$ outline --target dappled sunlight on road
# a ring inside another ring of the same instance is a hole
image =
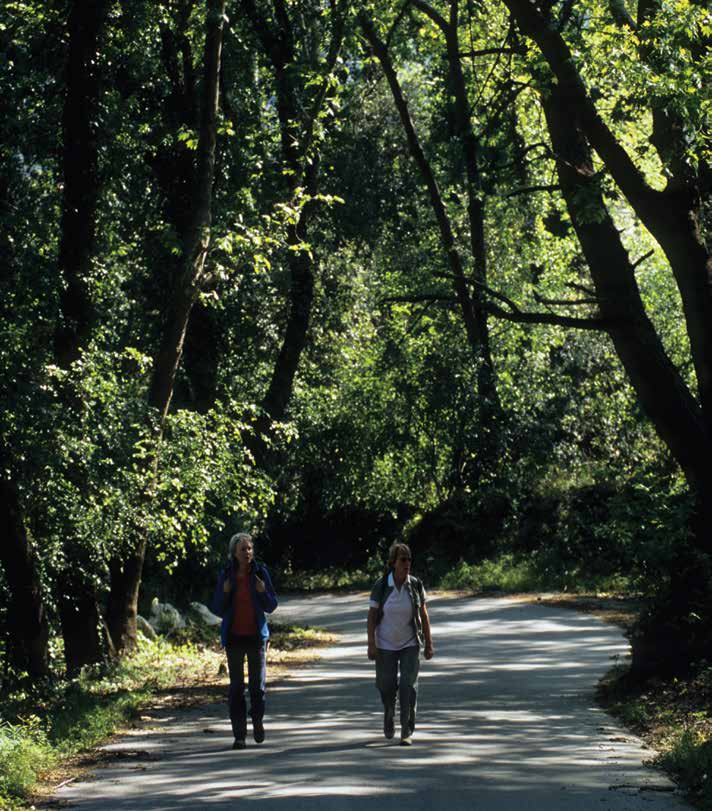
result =
[[[437,657],[422,665],[415,745],[407,749],[383,738],[381,707],[365,645],[366,595],[290,598],[279,608],[279,618],[329,626],[342,634],[341,641],[320,660],[269,691],[266,719],[267,741],[259,747],[249,740],[247,750],[233,753],[227,711],[222,705],[193,710],[159,730],[130,735],[112,748],[128,753],[90,783],[69,786],[59,794],[87,811],[233,809],[237,801],[268,809],[334,811],[444,810],[519,811],[524,805],[535,811],[564,811],[593,809],[670,811],[686,808],[660,775],[640,765],[646,755],[637,740],[622,732],[594,703],[596,681],[628,647],[619,630],[569,610],[502,599],[433,600],[430,607]]]

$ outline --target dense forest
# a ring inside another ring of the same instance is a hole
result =
[[[704,0],[233,0],[94,0],[4,0],[0,14],[0,462],[0,635],[4,686],[81,668],[133,649],[137,617],[155,594],[178,603],[207,599],[232,532],[250,530],[282,590],[305,571],[344,570],[377,576],[388,544],[401,537],[412,545],[416,570],[435,586],[450,572],[488,560],[524,561],[546,584],[609,583],[651,600],[633,635],[633,671],[643,675],[686,668],[712,650],[712,96],[712,16]]]

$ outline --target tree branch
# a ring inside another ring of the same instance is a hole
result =
[[[581,318],[561,316],[550,313],[525,312],[519,311],[513,312],[505,310],[490,302],[485,305],[489,313],[501,319],[519,323],[527,323],[549,325],[598,331],[606,331],[612,327],[612,321],[601,318]]]
[[[542,296],[536,292],[534,292],[534,299],[541,304],[551,306],[571,306],[594,305],[598,304],[598,298],[576,299],[551,299]]]
[[[651,249],[636,260],[632,264],[632,268],[635,269],[646,260],[654,254],[654,250]]]
[[[659,199],[662,193],[655,190],[647,183],[643,175],[601,117],[586,88],[576,66],[576,60],[564,39],[539,12],[536,6],[527,0],[504,0],[505,4],[526,35],[533,39],[537,44],[566,95],[566,101],[572,113],[579,115],[592,143],[623,192],[636,210],[648,212],[651,201]]]
[[[557,184],[543,184],[539,185],[534,185],[517,189],[502,195],[506,198],[533,193],[544,192],[551,192],[560,191],[560,186]]]
[[[506,55],[521,54],[521,51],[513,48],[494,47],[492,48],[488,48],[476,50],[464,51],[460,52],[460,57],[465,58],[474,58],[492,55]]]
[[[385,297],[378,302],[382,304],[389,303],[410,303],[415,304],[427,302],[432,303],[445,303],[451,305],[455,305],[459,302],[453,297],[444,295],[439,293],[426,293],[406,296],[391,296]]]
[[[411,4],[428,16],[441,30],[447,37],[448,34],[449,27],[446,19],[428,3],[423,0],[411,0]]]

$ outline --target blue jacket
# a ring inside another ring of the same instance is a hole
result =
[[[255,562],[252,566],[249,577],[249,588],[255,612],[255,618],[259,634],[262,640],[267,640],[269,636],[269,630],[265,614],[273,612],[277,607],[278,603],[268,571],[263,565]],[[211,608],[214,613],[222,618],[221,629],[221,644],[225,647],[233,617],[233,600],[237,590],[236,567],[228,565],[220,573],[214,594]],[[265,583],[265,591],[261,593],[257,592],[255,580],[257,575]],[[233,587],[228,594],[224,593],[224,584],[227,578],[232,578]]]

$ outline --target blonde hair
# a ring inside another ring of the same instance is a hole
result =
[[[246,540],[253,544],[253,537],[248,533],[244,532],[240,532],[235,534],[231,537],[229,541],[228,556],[231,559],[234,555],[235,549],[239,542],[243,540]]]
[[[394,542],[389,549],[388,556],[388,565],[391,569],[393,567],[397,558],[400,554],[404,553],[411,557],[412,557],[411,549],[407,544],[400,542]]]

